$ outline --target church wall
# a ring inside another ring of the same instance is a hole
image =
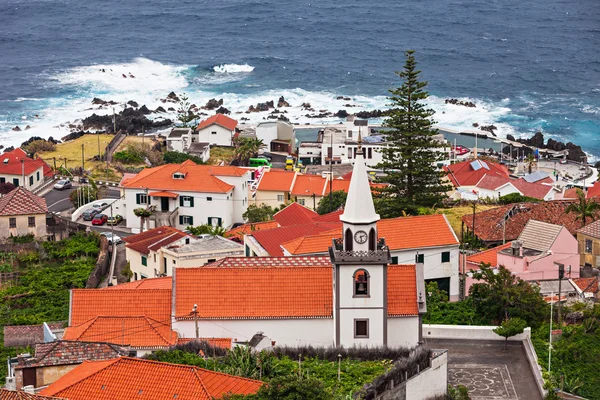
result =
[[[340,344],[345,347],[360,346],[382,346],[384,343],[384,314],[382,309],[366,309],[340,309]],[[355,329],[354,323],[355,319],[368,319],[368,338],[354,338]]]
[[[417,316],[412,317],[400,317],[388,318],[388,346],[393,347],[395,346],[400,347],[413,347],[417,346],[419,338],[418,339],[419,327],[419,320]]]
[[[340,277],[339,281],[340,307],[384,307],[384,270],[383,265],[371,265],[359,266],[341,265],[339,268]],[[370,276],[368,280],[369,290],[369,297],[353,297],[354,293],[354,274],[358,269],[363,269],[367,271]]]
[[[278,345],[297,346],[302,345],[325,346],[333,346],[333,319],[329,318],[319,319],[291,319],[257,320],[253,319],[247,320],[198,320],[199,336],[206,338],[231,338],[235,341],[249,341],[255,333],[261,331]],[[194,321],[173,321],[173,329],[178,332],[179,337],[188,338],[195,338],[195,328]]]

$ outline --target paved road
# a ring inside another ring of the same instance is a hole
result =
[[[74,186],[74,188],[61,191],[52,189],[47,193],[43,196],[46,200],[50,212],[59,212],[67,210],[73,206],[69,198],[70,193],[76,189]],[[119,198],[120,193],[119,189],[113,188],[107,188],[107,198]]]

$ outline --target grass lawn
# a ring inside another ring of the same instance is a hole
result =
[[[468,214],[472,214],[473,211],[471,206],[459,206],[446,209],[437,209],[438,213],[445,214],[453,229],[458,237],[460,238],[461,232],[462,217]],[[488,210],[498,206],[478,204],[476,210],[478,212]]]
[[[146,144],[153,145],[153,143],[152,139],[148,137],[144,138],[140,136],[127,136],[121,143],[117,148],[115,151],[121,151],[125,149],[128,145],[136,143],[142,143],[142,142]]]
[[[233,147],[225,147],[215,146],[210,148],[210,156],[208,164],[218,164],[223,160],[227,166],[231,161],[233,159],[234,149]]]
[[[53,168],[53,158],[56,158],[57,167],[63,165],[65,157],[67,161],[67,168],[80,167],[82,160],[82,143],[84,147],[83,153],[86,163],[94,157],[98,155],[98,140],[100,143],[100,155],[102,156],[108,143],[113,139],[114,135],[104,134],[97,135],[85,135],[75,140],[62,143],[56,145],[56,150],[52,152],[45,152],[39,153],[39,156],[47,162]]]

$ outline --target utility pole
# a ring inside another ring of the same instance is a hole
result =
[[[116,116],[115,109],[113,106],[112,110],[113,108],[113,130],[115,134],[117,133],[116,130]]]
[[[55,176],[56,174],[56,169],[57,171],[56,162],[56,157],[53,157],[54,171]]]
[[[99,131],[97,135],[98,151],[98,160],[100,160],[100,135]]]
[[[564,277],[564,265],[562,264],[558,264],[559,269],[558,270],[559,285],[558,306],[558,323],[559,329],[562,329],[561,312],[561,286],[562,280]]]
[[[548,366],[548,373],[550,376],[551,370],[551,362],[552,342],[552,335],[553,315],[553,303],[554,293],[552,293],[551,296],[551,302],[550,324],[549,341],[549,345]]]
[[[192,311],[192,313],[194,316],[195,327],[195,331],[196,339],[199,339],[199,332],[198,321],[198,317],[197,304],[194,304]]]
[[[333,133],[330,133],[331,137],[330,141],[331,143],[330,150],[331,148],[330,159],[330,167],[329,184],[330,188],[329,199],[329,212],[333,212],[332,205],[333,207],[332,196],[332,185],[333,173],[332,169],[333,161]]]
[[[82,173],[83,175],[84,166],[85,168],[84,163],[84,145],[82,142]]]
[[[22,170],[22,187],[26,188],[25,176],[24,161],[26,160],[22,159],[21,158]]]
[[[312,194],[313,202],[313,210],[317,211],[316,210],[316,194],[314,193]]]

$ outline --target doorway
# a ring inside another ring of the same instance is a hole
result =
[[[166,212],[164,211],[169,211],[169,198],[167,197],[161,197],[161,211]]]

